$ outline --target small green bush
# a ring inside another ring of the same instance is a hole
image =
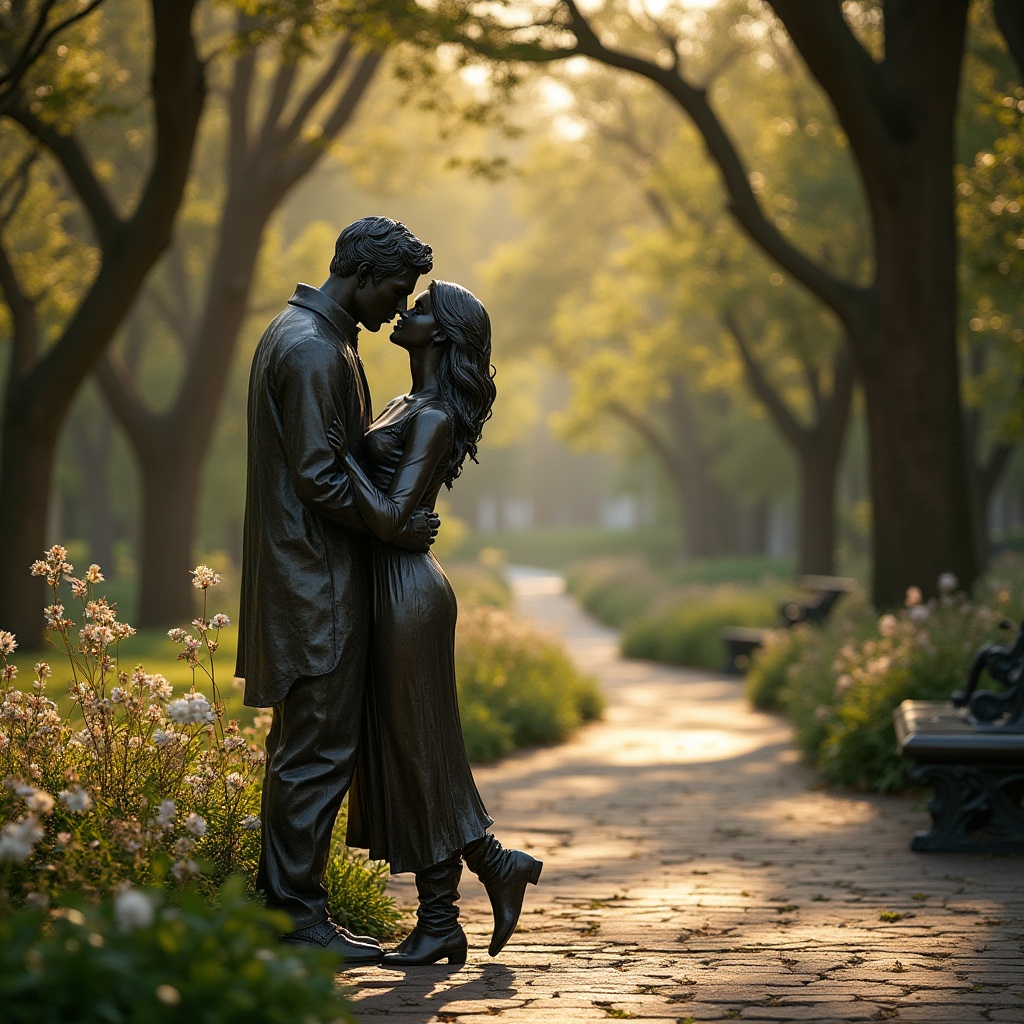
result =
[[[646,559],[639,557],[596,559],[576,564],[566,574],[566,588],[588,612],[604,624],[618,628],[630,620],[644,613],[664,594],[666,587],[664,580],[653,571]]]
[[[274,936],[289,925],[286,917],[268,912],[245,897],[245,881],[237,877],[224,883],[212,908],[198,893],[182,893],[171,903],[159,892],[127,889],[97,905],[83,902],[48,911],[30,906],[0,919],[0,1015],[7,1024],[130,1024],[287,1024],[322,1024],[353,1020],[334,981],[335,961],[332,954],[281,946]]]
[[[775,711],[781,708],[781,694],[785,686],[789,668],[797,660],[808,645],[814,642],[814,637],[807,634],[815,627],[805,624],[800,624],[788,629],[777,629],[767,634],[762,647],[753,654],[744,682],[746,695],[753,707],[762,710]]]
[[[604,705],[597,683],[577,670],[560,645],[525,622],[495,609],[478,608],[465,611],[460,618],[456,647],[456,667],[463,732],[470,758],[477,761],[493,760],[515,748],[558,742],[585,721],[599,717]]]
[[[964,593],[952,593],[956,581],[944,580],[940,598],[924,603],[915,587],[909,592],[907,605],[897,613],[875,616],[862,595],[851,598],[843,613],[821,630],[805,630],[799,641],[794,637],[776,647],[770,645],[756,656],[748,680],[748,692],[755,701],[773,701],[792,720],[797,744],[829,784],[863,791],[892,792],[905,786],[904,766],[898,753],[892,719],[893,710],[905,699],[944,700],[965,685],[970,664],[980,646],[999,640],[998,626],[1007,616],[1018,617],[1010,594],[1015,588],[993,577],[978,587],[979,600],[973,603]]]
[[[333,920],[356,934],[386,938],[395,934],[403,915],[386,891],[388,872],[386,864],[369,860],[360,853],[351,850],[344,844],[347,825],[347,804],[342,807],[333,829],[332,846],[323,881],[328,894],[327,910]]]
[[[460,608],[483,606],[506,609],[512,605],[512,590],[506,574],[503,553],[490,549],[483,549],[475,561],[456,561],[445,566],[444,570],[456,594]]]
[[[729,626],[768,627],[774,625],[777,617],[780,594],[778,587],[743,589],[726,584],[714,587],[687,589],[685,596],[678,597],[665,607],[633,620],[625,629],[622,642],[622,652],[629,657],[647,658],[668,663],[716,670],[722,667],[724,658],[721,631]]]

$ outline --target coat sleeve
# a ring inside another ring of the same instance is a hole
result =
[[[369,479],[351,454],[346,454],[344,461],[361,515],[371,532],[382,541],[390,542],[399,534],[424,496],[442,460],[449,456],[452,440],[452,429],[446,413],[437,409],[424,409],[413,418],[406,432],[404,450],[386,493],[378,489]]]
[[[340,352],[331,343],[313,338],[292,347],[279,364],[276,377],[276,390],[282,422],[282,431],[288,468],[293,489],[301,502],[312,511],[341,525],[364,534],[369,532],[359,512],[349,475],[341,469],[327,439],[326,425],[336,419],[349,429],[353,428],[346,413],[345,389],[355,388],[350,367]]]

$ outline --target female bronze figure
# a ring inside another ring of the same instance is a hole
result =
[[[442,483],[450,488],[467,458],[474,459],[483,424],[489,418],[495,394],[490,365],[491,331],[487,312],[472,293],[458,285],[435,280],[399,318],[390,339],[410,353],[411,392],[390,402],[363,437],[363,466],[351,455],[339,424],[333,424],[328,434],[350,479],[360,513],[373,534],[370,676],[361,744],[350,797],[348,844],[368,849],[372,858],[387,860],[393,873],[415,871],[419,904],[415,929],[382,963],[392,966],[466,962],[467,942],[456,905],[463,861],[484,882],[494,913],[494,930],[488,952],[496,956],[516,928],[527,884],[538,882],[542,864],[524,852],[505,849],[487,829],[492,824],[474,783],[461,733],[454,667],[456,597],[439,564],[429,551],[415,552],[390,544],[418,506],[433,507]]]

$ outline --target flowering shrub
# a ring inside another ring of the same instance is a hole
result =
[[[265,753],[262,743],[271,716],[258,714],[251,728],[226,720],[214,662],[221,632],[231,624],[226,614],[207,614],[207,594],[221,579],[204,564],[192,571],[193,583],[202,595],[202,614],[187,628],[174,628],[167,633],[193,677],[189,690],[176,694],[165,676],[147,674],[141,665],[124,671],[118,662],[118,644],[136,631],[117,619],[116,609],[94,590],[104,579],[98,565],[77,579],[64,547],[54,546],[31,569],[51,586],[52,602],[45,610],[49,635],[68,667],[71,707],[64,715],[49,694],[53,669],[42,660],[34,666],[31,690],[16,688],[17,668],[7,660],[18,644],[9,632],[0,633],[0,823],[0,911],[22,904],[63,903],[69,892],[97,899],[130,884],[196,888],[211,898],[229,876],[242,875],[253,892],[260,843],[260,794]],[[333,910],[358,930],[384,934],[394,929],[398,916],[381,873],[339,845],[331,854],[328,884]],[[82,627],[77,630],[60,597],[65,585],[81,606]]]
[[[971,660],[981,646],[996,639],[999,626],[1019,613],[1011,598],[1011,586],[994,580],[980,588],[978,602],[957,591],[957,580],[947,573],[939,581],[939,597],[924,603],[919,588],[910,587],[903,609],[874,618],[865,604],[854,603],[848,612],[821,630],[795,630],[775,637],[755,658],[747,683],[749,695],[763,706],[777,706],[793,720],[799,746],[812,759],[825,779],[840,786],[885,792],[902,788],[905,779],[890,716],[903,699],[946,699],[965,684]]]
[[[456,668],[463,733],[470,758],[477,761],[495,760],[519,747],[556,742],[584,722],[601,716],[603,701],[595,680],[581,674],[558,644],[523,621],[496,609],[482,607],[468,610],[460,616],[456,642]]]
[[[277,945],[273,937],[289,922],[246,899],[241,879],[236,878],[222,886],[212,908],[198,893],[182,893],[170,904],[159,891],[127,888],[98,904],[72,900],[65,906],[48,910],[30,906],[0,919],[0,1014],[7,1024],[106,1024],[135,1021],[157,1024],[185,1021],[214,1024],[268,1024],[293,1020],[317,1024],[352,1020],[334,980],[335,960],[333,954]]]
[[[203,614],[187,629],[169,631],[194,675],[191,690],[177,697],[163,675],[148,675],[140,665],[127,672],[118,664],[118,644],[136,631],[117,619],[116,609],[94,591],[104,577],[96,564],[81,578],[75,577],[64,547],[54,546],[31,569],[51,586],[52,602],[44,611],[52,642],[63,655],[70,673],[71,712],[63,716],[47,691],[54,670],[43,660],[35,665],[31,692],[15,687],[16,668],[7,662],[16,640],[5,632],[0,639],[4,667],[0,704],[0,817],[8,822],[0,833],[1,878],[9,900],[50,899],[69,888],[87,895],[101,895],[126,882],[147,885],[166,873],[179,884],[197,878],[203,868],[203,885],[216,886],[234,871],[252,875],[259,850],[258,785],[265,754],[254,730],[224,719],[213,659],[221,630],[230,624],[223,613],[207,619],[206,596],[220,578],[204,565],[193,570],[194,584],[203,593]],[[81,604],[82,624],[77,633],[59,594],[65,583]],[[198,675],[209,681],[213,699],[195,688]]]

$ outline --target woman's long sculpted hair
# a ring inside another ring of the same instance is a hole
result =
[[[483,425],[490,416],[496,394],[491,363],[491,327],[489,317],[484,307],[472,293],[460,285],[442,281],[432,281],[429,288],[434,319],[445,337],[443,351],[437,371],[437,378],[440,395],[452,418],[453,428],[452,451],[445,476],[445,484],[450,489],[455,478],[460,474],[466,457],[476,461],[477,443],[481,438]]]

